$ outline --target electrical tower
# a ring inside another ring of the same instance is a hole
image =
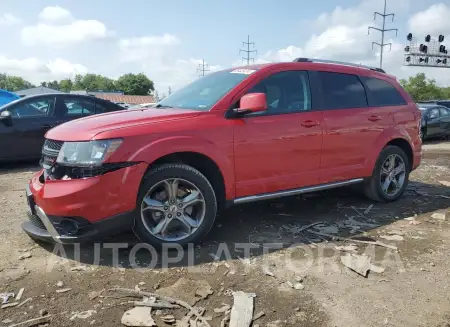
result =
[[[200,72],[199,77],[201,77],[205,76],[205,72],[208,72],[209,71],[208,64],[203,60],[202,59],[202,63],[198,65],[197,72]]]
[[[408,42],[404,50],[405,51],[404,66],[414,66],[431,67],[450,68],[450,56],[446,47],[442,44],[444,41],[444,35],[439,35],[437,39],[433,39],[430,35],[426,35],[423,43],[419,42],[415,36],[414,38],[411,32],[407,36]]]
[[[254,42],[250,42],[250,37],[248,34],[248,37],[247,42],[243,42],[243,46],[246,46],[246,49],[241,49],[240,48],[239,53],[243,52],[247,55],[241,59],[246,60],[248,66],[250,63],[251,60],[254,64],[254,58],[250,57],[250,54],[253,53],[257,53],[257,50],[250,50],[250,48],[251,44],[254,48],[255,44]]]
[[[368,27],[368,34],[370,34],[370,30],[372,29],[381,32],[381,43],[376,42],[372,42],[372,50],[374,46],[374,45],[378,45],[380,48],[380,69],[382,69],[384,47],[389,45],[390,51],[391,49],[392,43],[384,43],[385,37],[385,33],[391,31],[395,31],[397,37],[398,32],[397,28],[388,29],[384,28],[386,27],[386,17],[392,16],[392,23],[394,20],[395,15],[396,14],[392,13],[387,14],[386,12],[387,0],[384,0],[384,9],[383,13],[375,12],[374,15],[374,20],[376,20],[377,15],[381,16],[382,18],[382,28],[372,27],[373,26]]]

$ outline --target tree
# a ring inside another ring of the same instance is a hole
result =
[[[0,74],[0,89],[4,89],[10,91],[16,91],[31,88],[35,86],[21,77],[4,74]]]
[[[425,73],[418,73],[417,75],[409,77],[406,81],[405,79],[400,80],[400,83],[411,96],[415,102],[419,102],[425,100],[435,100],[445,98],[445,89],[438,86],[434,79],[427,79]]]
[[[139,74],[134,74],[130,73],[120,76],[116,83],[117,89],[122,91],[128,95],[147,95],[149,91],[154,91],[154,83],[145,75],[141,73]]]
[[[73,83],[71,79],[64,79],[59,82],[59,89],[60,91],[69,93],[72,89],[73,91]]]
[[[98,91],[115,91],[115,85],[114,80],[107,77],[100,75],[94,74],[78,75],[78,73],[75,77],[72,89],[75,90]]]

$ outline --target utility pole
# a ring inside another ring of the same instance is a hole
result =
[[[209,71],[208,64],[203,60],[202,59],[202,63],[198,65],[197,72],[201,72],[200,73],[199,77],[205,76],[205,72],[208,72]]]
[[[243,46],[246,46],[246,49],[241,49],[240,48],[239,53],[243,52],[246,53],[246,57],[241,58],[244,60],[246,60],[247,64],[248,65],[249,65],[251,60],[254,62],[254,58],[250,57],[250,54],[253,53],[257,53],[257,50],[250,50],[250,45],[255,46],[255,44],[254,42],[250,42],[250,37],[248,34],[248,37],[247,42],[243,42]]]
[[[383,13],[375,12],[374,15],[374,20],[376,20],[377,15],[381,16],[382,18],[382,28],[372,27],[373,26],[368,27],[368,34],[370,34],[370,30],[373,29],[378,31],[381,32],[381,43],[376,42],[372,42],[372,50],[374,45],[378,45],[380,48],[380,68],[382,68],[384,47],[389,45],[390,51],[393,43],[384,43],[385,37],[385,33],[389,31],[395,31],[397,37],[398,32],[398,28],[388,29],[385,28],[386,24],[386,17],[392,16],[392,23],[394,20],[395,15],[396,14],[392,13],[387,14],[386,12],[387,0],[384,0],[384,9]]]

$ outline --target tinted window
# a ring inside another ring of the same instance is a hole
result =
[[[445,108],[440,108],[440,116],[443,117],[450,116],[450,110],[449,110]]]
[[[318,72],[321,83],[323,95],[323,105],[324,109],[335,109],[356,108],[367,107],[367,101],[364,87],[363,86],[357,76],[353,75],[329,72]]]
[[[98,113],[103,113],[120,110],[120,109],[124,109],[120,107],[111,102],[102,101],[96,100],[96,104],[95,105],[96,107],[95,112]]]
[[[428,116],[430,119],[434,119],[439,118],[439,110],[438,108],[434,108],[432,109],[431,109],[428,115]]]
[[[256,113],[260,115],[307,111],[311,109],[311,96],[308,75],[305,71],[288,71],[274,74],[265,79],[250,89],[247,93],[265,93],[267,98],[268,110],[264,112]]]
[[[51,115],[54,103],[54,98],[40,98],[38,99],[34,99],[22,101],[8,108],[12,115],[12,117],[19,118],[24,118],[46,116]]]
[[[405,105],[406,101],[395,87],[390,83],[380,79],[374,78],[360,77],[366,85],[368,93],[369,106],[379,107],[386,106],[390,106]]]
[[[441,105],[449,108],[450,108],[450,101],[442,101],[438,103]]]
[[[95,108],[94,101],[82,99],[72,99],[68,98],[70,99],[65,99],[63,100],[63,104],[64,116],[73,116],[86,115],[90,115],[95,113]]]

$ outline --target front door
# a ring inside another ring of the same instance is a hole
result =
[[[11,124],[6,125],[0,122],[0,136],[3,139],[1,145],[0,159],[5,159],[9,160],[18,159],[32,159],[40,157],[42,148],[44,141],[44,136],[46,132],[57,124],[54,114],[54,110],[55,96],[40,96],[27,99],[11,105],[7,110],[11,112]]]
[[[265,93],[267,98],[268,110],[264,112],[251,114],[243,118],[235,125],[234,138],[234,147],[236,186],[236,197],[268,193],[318,184],[322,139],[321,113],[311,111],[311,96],[308,73],[304,71],[285,71],[272,74],[249,89],[248,93]]]

